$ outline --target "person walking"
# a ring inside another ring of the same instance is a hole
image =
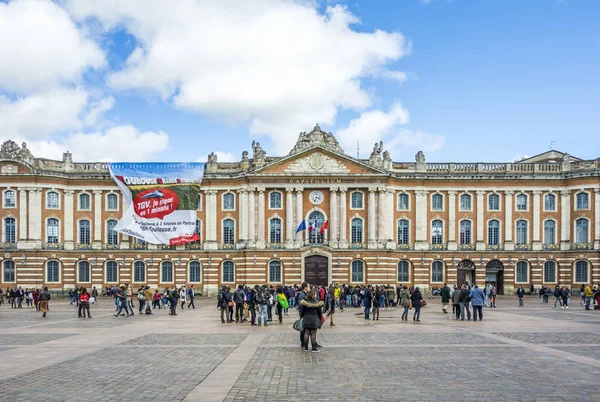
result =
[[[170,309],[169,315],[177,315],[176,310],[180,296],[180,292],[178,291],[176,287],[174,287],[169,294],[168,299],[169,299]]]
[[[463,284],[461,288],[460,295],[460,300],[459,298],[461,313],[461,320],[463,320],[464,322],[465,316],[465,309],[468,321],[472,320],[471,319],[471,314],[469,306],[470,300],[469,296],[470,292],[466,284]]]
[[[562,286],[560,293],[563,305],[562,309],[568,309],[570,301],[570,297],[569,290],[566,286]]]
[[[454,314],[456,320],[460,319],[461,315],[461,308],[460,301],[462,293],[460,288],[458,290],[456,285],[454,285],[455,289],[452,295],[453,314]]]
[[[89,301],[90,297],[91,297],[86,288],[82,288],[79,300],[81,308],[82,314],[78,317],[83,318],[85,318],[87,311],[87,316],[88,318],[92,318],[92,317],[90,313],[90,306]]]
[[[263,287],[258,287],[257,292],[258,317],[258,324],[259,328],[264,322],[264,326],[268,326],[268,307],[270,296],[265,286],[261,286]]]
[[[584,305],[585,301],[586,301],[585,288],[586,287],[583,283],[580,287],[580,293],[581,299],[580,304],[583,305]]]
[[[401,318],[404,321],[408,321],[408,314],[410,303],[410,293],[407,286],[405,284],[400,290],[398,294],[399,299],[399,303],[403,308],[403,312]]]
[[[189,310],[191,305],[192,309],[195,309],[194,298],[195,300],[195,292],[194,285],[190,285],[190,286],[188,289],[188,294],[189,302],[187,307],[188,307]]]
[[[584,290],[585,302],[585,310],[590,310],[590,304],[592,299],[593,293],[591,288],[589,284],[586,286]]]
[[[369,284],[365,290],[363,299],[364,307],[364,316],[365,320],[369,320],[370,318],[370,313],[373,302],[372,286],[370,285]]]
[[[440,292],[442,306],[442,310],[446,315],[447,313],[448,304],[450,301],[451,296],[450,293],[450,289],[445,282]]]
[[[561,289],[557,284],[556,286],[553,294],[555,299],[554,303],[553,308],[556,308],[557,304],[557,303],[563,308],[561,296]]]
[[[119,307],[115,316],[115,317],[119,317],[124,309],[125,309],[126,317],[128,317],[134,314],[129,314],[128,305],[128,295],[125,286],[122,286],[116,290],[116,292],[115,297],[119,299]]]
[[[257,293],[258,285],[254,286],[256,287],[250,289],[250,293],[249,295],[247,304],[250,315],[251,326],[257,326],[256,321],[257,298]]]
[[[411,294],[411,299],[413,307],[415,310],[413,316],[413,321],[420,322],[420,312],[423,298],[418,287],[416,287],[412,295]]]
[[[335,326],[334,322],[334,318],[336,303],[335,294],[335,290],[333,286],[328,288],[328,289],[324,299],[325,304],[323,309],[325,313],[325,319],[330,318],[330,326]]]
[[[372,312],[373,316],[372,320],[379,320],[379,313],[381,308],[385,305],[383,300],[383,292],[381,288],[377,285],[375,288],[375,294],[373,298],[373,303]]]
[[[243,285],[239,284],[237,290],[233,293],[233,298],[235,305],[235,314],[236,320],[234,322],[239,323],[243,322],[244,316],[243,311],[245,295],[243,288]]]
[[[471,298],[471,303],[473,307],[473,322],[477,321],[478,316],[480,322],[483,317],[483,308],[485,296],[482,290],[476,285],[474,285],[469,295],[470,300]]]
[[[283,288],[282,286],[278,286],[276,292],[277,299],[276,304],[276,309],[278,317],[279,323],[279,325],[282,325],[283,321],[282,322],[283,316],[283,311],[289,308],[289,304],[286,296],[284,293]]]
[[[46,317],[46,316],[48,309],[48,304],[51,299],[51,295],[47,287],[44,287],[40,294],[39,298],[40,310],[43,314],[42,317]]]
[[[523,302],[525,292],[522,285],[520,285],[516,293],[518,297],[519,301],[519,307],[521,307],[524,305]]]
[[[97,302],[98,298],[98,291],[94,285],[92,291],[91,296],[93,299],[92,304],[95,304]]]
[[[487,307],[491,307],[491,291],[493,286],[488,282],[486,282],[484,291],[485,297],[484,305]]]
[[[302,301],[304,300],[310,291],[310,286],[307,282],[303,282],[301,285],[301,290],[297,298],[298,310],[300,317],[302,317],[303,311]],[[301,332],[300,330],[300,336],[301,348],[302,350],[305,346],[305,334],[306,332],[303,328]]]
[[[495,286],[493,286],[490,292],[490,307],[496,308],[496,301],[497,291]]]
[[[311,352],[315,353],[319,352],[316,339],[317,331],[321,327],[323,319],[322,311],[322,307],[324,304],[322,301],[316,302],[316,292],[312,290],[302,299],[301,304],[302,308],[301,309],[300,316],[302,320],[304,331],[304,350],[308,352],[308,342],[310,338],[312,349],[311,347]]]
[[[152,306],[154,294],[151,290],[149,285],[146,285],[144,294],[145,298],[144,307],[144,313],[147,314],[153,314],[152,311]]]

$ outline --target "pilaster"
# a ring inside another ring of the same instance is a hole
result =
[[[394,241],[394,229],[395,225],[394,212],[394,208],[395,192],[393,188],[390,187],[386,188],[385,199],[384,220],[385,232],[385,236],[386,248],[392,250],[396,250],[396,245]]]
[[[505,203],[504,201],[505,213],[504,226],[505,230],[504,239],[504,249],[508,251],[514,250],[514,246],[512,233],[513,223],[513,205],[512,201],[514,192],[512,191],[505,191]]]
[[[476,191],[476,200],[477,204],[476,209],[476,250],[482,251],[486,249],[484,237],[484,215],[485,195],[485,191],[479,190],[481,191]]]
[[[293,188],[286,188],[286,220],[285,224],[286,230],[286,248],[290,249],[294,248],[294,232],[296,228],[294,224],[295,218],[294,220],[293,197]]]
[[[64,246],[65,250],[73,250],[74,248],[73,233],[74,235],[74,190],[63,190],[64,198],[63,206],[64,212],[64,229],[62,233],[64,242]]]
[[[239,204],[239,225],[238,223],[239,231],[238,242],[242,244],[247,244],[248,236],[248,211],[246,207],[247,205],[247,189],[243,188],[238,190]]]
[[[94,198],[93,208],[94,212],[94,226],[93,247],[97,249],[101,248],[102,240],[102,190],[93,190]]]
[[[370,249],[377,248],[377,244],[376,241],[377,237],[376,228],[376,194],[375,196],[376,188],[369,188],[368,209],[367,215],[368,237],[368,248]]]
[[[343,187],[340,187],[339,192],[339,240],[338,247],[343,249],[344,248],[348,248],[347,229],[347,188]]]
[[[448,191],[448,217],[449,215],[448,224],[448,250],[454,251],[457,250],[456,233],[456,191]]]
[[[562,190],[561,193],[561,237],[560,242],[561,246],[561,250],[570,250],[570,233],[571,229],[570,220],[571,220],[570,213],[571,209],[570,200],[570,190]]]
[[[296,188],[296,220],[298,225],[304,220],[303,199],[303,188]],[[296,239],[297,247],[301,247],[304,243],[303,238],[305,231],[299,231],[296,235]]]
[[[27,246],[23,243],[28,239],[27,231],[28,227],[27,223],[27,207],[28,209],[27,200],[27,188],[18,188],[19,194],[19,219],[18,244],[18,248],[24,248]]]
[[[379,249],[385,246],[385,220],[386,222],[385,215],[385,189],[379,188],[377,195],[378,200],[377,215],[377,245]]]
[[[248,241],[247,243],[248,247],[255,247],[256,241],[256,222],[255,193],[255,189],[253,188],[248,190],[248,205],[247,203],[248,211]]]
[[[330,246],[334,248],[338,248],[338,216],[337,193],[337,188],[330,188],[330,207],[328,235],[329,235]]]
[[[429,244],[427,235],[429,226],[427,220],[428,191],[424,190],[419,190],[415,191],[416,198],[415,205],[416,225],[415,246],[415,250],[425,250],[429,249]]]
[[[27,191],[29,192],[28,197],[29,204],[28,213],[29,222],[28,235],[28,248],[32,249],[41,248],[42,238],[42,218],[41,189],[36,188],[32,188]]]
[[[536,189],[533,193],[533,211],[532,234],[532,248],[534,251],[538,251],[542,250],[542,243],[540,238],[541,234],[541,196],[542,192]]]
[[[256,245],[257,248],[265,249],[265,228],[266,224],[265,211],[265,190],[266,189],[262,188],[258,190],[258,239]]]
[[[595,218],[594,243],[594,247],[596,250],[600,250],[600,189],[595,189],[594,192]]]
[[[204,246],[206,250],[214,250],[218,249],[217,234],[217,190],[205,190],[206,208],[206,240]]]

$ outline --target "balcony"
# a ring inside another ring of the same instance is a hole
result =
[[[502,244],[498,244],[494,245],[487,244],[486,246],[486,250],[493,251],[502,251],[504,250],[504,246]]]
[[[45,242],[43,243],[42,244],[42,249],[47,250],[62,250],[64,249],[64,245],[63,243],[53,242]]]
[[[265,248],[270,249],[280,249],[284,248],[284,243],[278,242],[276,243],[267,243],[265,244]]]
[[[148,243],[142,242],[144,243],[139,243],[135,242],[134,244],[133,242],[133,249],[136,250],[147,250],[148,248]]]
[[[357,242],[352,242],[354,243],[350,243],[349,246],[350,249],[363,249],[367,248],[367,243]]]
[[[554,244],[551,243],[547,244],[543,244],[543,250],[550,251],[556,251],[560,250],[560,244]]]
[[[237,246],[233,243],[227,243],[223,244],[219,244],[218,247],[219,250],[234,250],[236,247]]]
[[[521,244],[515,244],[515,251],[528,251],[532,250],[532,246],[531,244],[523,243]]]
[[[475,244],[462,244],[458,246],[458,249],[464,251],[471,251],[476,249],[476,248]]]
[[[396,247],[397,250],[414,250],[414,244],[412,243],[404,243],[402,244],[397,244]]]
[[[188,250],[203,250],[204,248],[202,243],[186,243],[185,245],[185,249]]]
[[[75,244],[74,249],[77,250],[90,250],[92,249],[92,245],[90,244]]]
[[[157,249],[160,250],[176,250],[176,246],[174,246],[163,244],[159,244],[158,246],[157,244]]]
[[[12,242],[4,242],[0,243],[0,249],[7,250],[12,250],[17,249],[17,244]]]
[[[329,241],[328,241],[322,240],[324,241],[314,242],[306,242],[305,241],[304,246],[329,246]]]
[[[437,250],[441,251],[449,249],[448,248],[447,244],[440,243],[442,244],[430,244],[430,250]]]
[[[103,249],[108,250],[117,250],[119,249],[119,245],[118,243],[116,244],[103,244]]]
[[[587,242],[582,242],[578,243],[571,243],[571,250],[593,250],[593,243]]]

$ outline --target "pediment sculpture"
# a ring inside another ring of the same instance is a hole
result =
[[[349,169],[339,161],[322,153],[317,152],[305,157],[296,160],[285,169],[285,173],[349,173]]]

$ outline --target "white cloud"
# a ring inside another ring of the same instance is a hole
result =
[[[104,113],[110,110],[114,107],[115,101],[114,97],[108,96],[97,101],[90,103],[90,108],[86,115],[84,119],[84,123],[89,126],[97,124],[98,120],[102,117]]]
[[[334,124],[339,109],[363,110],[371,106],[371,94],[360,85],[364,77],[384,75],[389,66],[407,53],[407,45],[401,33],[381,31],[357,32],[351,28],[359,20],[341,5],[328,7],[324,15],[318,13],[316,1],[258,0],[250,2],[229,0],[179,1],[176,8],[171,3],[157,0],[140,2],[111,0],[97,1],[69,0],[66,7],[79,22],[95,16],[107,30],[122,25],[137,38],[139,47],[130,55],[124,68],[109,77],[108,81],[114,88],[148,90],[158,93],[165,99],[171,99],[175,107],[218,118],[229,123],[248,125],[251,133],[269,135],[278,154],[289,151],[299,132],[308,129],[318,122],[325,126]],[[387,73],[388,78],[403,79],[401,72]]]
[[[0,88],[10,92],[21,93],[38,92],[56,88],[65,83],[78,83],[83,72],[90,68],[98,68],[104,66],[105,61],[103,53],[98,46],[78,29],[65,10],[51,1],[37,0],[16,0],[6,4],[0,2],[0,54]]]
[[[398,131],[388,144],[392,148],[396,148],[409,149],[418,151],[419,150],[432,152],[440,150],[444,146],[445,140],[445,136],[430,133],[420,130],[399,129]]]
[[[230,152],[218,151],[213,152],[216,154],[217,158],[217,162],[235,162],[240,160],[242,156],[239,156],[239,157],[234,154]],[[197,162],[206,162],[207,160],[207,155],[199,158],[198,158]]]

